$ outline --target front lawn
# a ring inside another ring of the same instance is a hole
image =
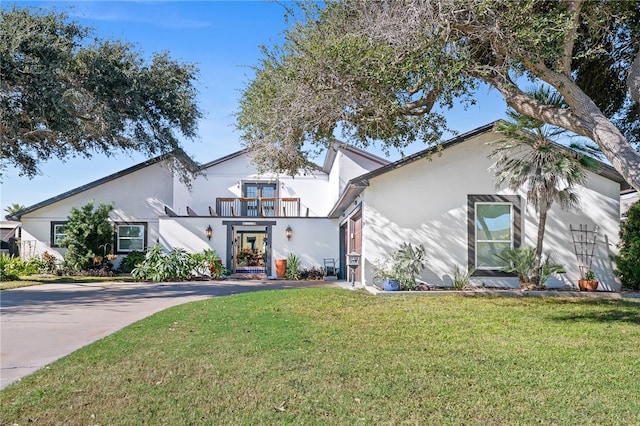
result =
[[[331,289],[306,289],[242,294],[181,305],[148,318],[63,359],[1,392],[1,424],[107,424],[120,425],[143,424],[252,424],[421,424],[524,424],[565,425],[640,424],[640,300],[612,300],[444,296],[438,297],[375,297],[366,293]]]

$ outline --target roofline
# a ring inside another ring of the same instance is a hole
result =
[[[457,136],[446,141],[413,154],[352,179],[348,182],[345,190],[330,212],[328,217],[339,217],[347,206],[353,202],[358,195],[368,186],[371,179],[419,160],[427,157],[445,149],[459,144],[484,133],[493,132],[497,123],[503,120],[497,120]],[[597,159],[594,159],[600,163],[600,169],[595,173],[620,184],[621,194],[629,191],[630,186],[618,172],[611,166]],[[555,144],[564,149],[575,151],[568,147],[555,143]]]
[[[200,166],[200,170],[202,170],[219,164],[238,157],[245,154],[249,153],[249,148],[245,148],[243,149],[235,152],[222,157],[204,164]]]
[[[374,162],[378,163],[382,166],[390,163],[388,160],[352,145],[335,139],[332,146],[328,147],[322,169],[325,173],[329,173],[337,154],[338,150],[343,150],[351,152]]]
[[[173,152],[164,154],[148,160],[94,181],[45,200],[25,208],[5,217],[8,220],[20,221],[20,218],[24,215],[75,195],[124,176],[135,172],[165,160],[171,157],[177,157],[186,163],[187,167],[193,170],[197,170],[197,165],[183,150],[177,150]]]

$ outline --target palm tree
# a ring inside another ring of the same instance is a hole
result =
[[[576,185],[586,183],[586,170],[597,170],[599,166],[598,161],[584,153],[594,153],[592,148],[572,144],[570,150],[552,141],[566,131],[519,113],[512,109],[507,110],[508,120],[499,122],[496,129],[504,138],[492,143],[496,145],[489,157],[497,159],[492,167],[496,175],[496,187],[506,184],[514,192],[522,188],[526,188],[527,202],[535,207],[539,220],[534,266],[532,274],[532,284],[538,285],[540,281],[539,275],[543,250],[543,242],[548,211],[555,202],[564,210],[579,206],[579,198],[574,189]],[[560,95],[546,87],[542,87],[527,93],[534,99],[559,108],[564,108],[564,101]]]
[[[26,207],[23,205],[21,205],[17,203],[13,203],[13,204],[4,208],[5,212],[7,212],[7,215],[12,215],[17,212],[24,209]]]

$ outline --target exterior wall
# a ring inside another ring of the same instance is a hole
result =
[[[338,258],[338,225],[335,220],[320,218],[260,218],[270,222],[276,222],[272,227],[271,248],[271,278],[275,278],[275,259],[286,258],[292,253],[300,258],[302,268],[322,267],[324,258]],[[247,228],[246,221],[239,219],[204,217],[161,217],[160,222],[160,244],[166,251],[177,246],[191,252],[198,252],[209,248],[214,249],[224,261],[227,257],[227,226],[223,222],[232,222],[239,227]],[[213,238],[208,242],[204,230],[210,225],[213,230]],[[292,229],[292,238],[287,240],[285,230],[289,225]]]
[[[403,242],[425,245],[428,256],[428,265],[419,278],[432,285],[447,286],[451,284],[456,264],[465,272],[468,263],[467,196],[471,194],[511,194],[509,190],[495,188],[494,175],[488,169],[494,161],[486,158],[491,149],[484,144],[498,136],[488,133],[443,150],[441,157],[436,154],[430,159],[419,160],[371,179],[370,186],[363,192],[363,256],[365,260],[364,282],[369,285],[373,284],[372,262],[395,250]],[[544,243],[544,253],[553,252],[553,259],[564,266],[568,273],[550,279],[546,284],[551,287],[577,283],[579,275],[569,224],[599,225],[601,231],[594,266],[595,273],[607,289],[618,288],[613,276],[609,256],[611,246],[617,242],[619,203],[618,199],[619,185],[598,175],[590,174],[589,182],[580,191],[584,208],[577,212],[564,212],[555,207],[549,212]],[[538,215],[532,207],[526,205],[526,193],[519,192],[522,202],[522,243],[535,247],[537,233]],[[478,286],[518,287],[517,278],[476,277],[471,281]],[[609,242],[609,247],[604,243],[605,235]]]
[[[244,154],[211,166],[203,171],[203,175],[197,177],[193,182],[191,191],[179,183],[175,181],[176,194],[171,208],[179,215],[187,215],[186,206],[190,207],[199,215],[208,216],[209,206],[215,208],[216,198],[221,197],[242,197],[241,181],[256,181],[279,182],[278,197],[295,197],[300,198],[302,216],[306,215],[307,207],[309,211],[309,217],[326,216],[332,206],[329,197],[329,180],[327,174],[320,171],[307,176],[298,176],[294,178],[269,174],[260,175],[251,163],[248,155]]]
[[[382,166],[380,163],[351,151],[344,149],[338,149],[329,177],[330,183],[330,198],[331,204],[336,202],[344,190],[349,181],[354,178],[374,170]]]
[[[158,221],[158,215],[164,215],[164,205],[171,205],[172,193],[172,177],[170,172],[159,164],[154,164],[150,166],[100,185],[88,191],[84,191],[21,216],[22,228],[22,254],[27,257],[42,254],[46,251],[59,257],[64,254],[65,249],[50,246],[51,221],[66,221],[72,207],[80,207],[93,200],[96,206],[101,202],[113,204],[113,210],[110,215],[110,219],[116,222],[147,222],[147,245],[153,245],[159,236]]]

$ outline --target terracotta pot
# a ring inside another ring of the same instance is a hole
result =
[[[596,280],[579,280],[578,282],[579,290],[582,291],[594,291],[597,289],[599,282]]]
[[[285,259],[276,259],[275,261],[276,275],[277,278],[284,278],[286,273],[287,264],[287,260]]]

